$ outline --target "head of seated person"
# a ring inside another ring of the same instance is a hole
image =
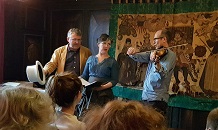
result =
[[[52,101],[48,95],[33,88],[23,87],[22,86],[18,87],[12,87],[7,86],[0,88],[0,129],[3,130],[47,130],[51,129],[50,125],[54,120],[54,109],[52,105]]]
[[[209,112],[207,119],[206,126],[206,130],[218,130],[218,108],[215,108]]]
[[[46,84],[46,90],[52,99],[54,103],[63,108],[68,108],[74,106],[76,106],[80,100],[82,96],[82,91],[83,87],[80,79],[75,74],[68,72],[65,72],[51,76]]]
[[[140,102],[135,101],[131,101],[127,102],[118,100],[114,100],[109,102],[102,108],[99,107],[91,110],[87,113],[83,119],[87,127],[87,130],[166,130],[166,123],[165,119],[162,114],[161,114],[151,107],[142,105]]]
[[[56,112],[57,118],[55,122],[55,125],[61,130],[67,130],[76,129],[80,130],[85,128],[85,127],[84,123],[80,122],[74,114],[75,113],[75,109],[80,100],[82,96],[82,90],[83,88],[81,80],[78,77],[78,76],[72,73],[68,72],[64,72],[64,73],[57,74],[50,77],[46,84],[46,90],[53,101],[57,106]]]

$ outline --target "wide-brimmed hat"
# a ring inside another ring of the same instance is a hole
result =
[[[37,60],[35,65],[28,66],[26,67],[26,71],[27,77],[30,82],[37,82],[41,85],[44,85],[45,83],[45,74],[42,66],[40,62],[38,61]]]

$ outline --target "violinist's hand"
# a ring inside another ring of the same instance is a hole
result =
[[[155,61],[156,55],[156,51],[152,51],[150,55],[150,59],[151,61]]]
[[[154,52],[151,52],[150,56],[150,60],[154,62],[155,62],[155,64],[160,62],[160,57],[158,56],[156,51],[152,51]]]
[[[127,52],[128,55],[132,55],[136,53],[136,49],[132,47],[130,47]]]

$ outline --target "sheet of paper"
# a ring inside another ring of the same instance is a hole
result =
[[[14,82],[7,82],[2,85],[7,86],[11,86],[15,87],[19,85],[20,85],[20,83]]]
[[[81,79],[82,85],[87,86],[91,84],[92,83],[90,83],[81,77],[79,77],[80,81]]]

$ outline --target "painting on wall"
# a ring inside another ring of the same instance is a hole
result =
[[[172,34],[172,40],[170,43],[170,49],[174,51],[177,55],[177,61],[172,78],[169,93],[176,94],[180,93],[189,95],[194,96],[209,96],[212,98],[217,98],[218,90],[217,83],[218,85],[218,66],[217,68],[218,60],[218,16],[218,11],[211,12],[194,12],[190,13],[170,14],[119,14],[118,16],[117,27],[115,57],[121,65],[121,77],[125,77],[125,79],[119,79],[121,84],[121,85],[134,86],[141,86],[142,81],[143,82],[146,69],[146,64],[136,63],[126,57],[125,56],[127,50],[130,46],[137,48],[138,52],[148,52],[154,49],[153,46],[153,38],[156,31],[160,29],[166,28],[170,30]],[[123,80],[126,83],[122,83]],[[129,80],[124,80],[129,78]]]
[[[25,34],[24,37],[25,45],[24,43],[25,47],[25,57],[24,55],[25,66],[30,65],[35,65],[35,64],[37,60],[41,62],[42,64],[43,62],[43,48],[44,40],[44,36],[40,35]]]

